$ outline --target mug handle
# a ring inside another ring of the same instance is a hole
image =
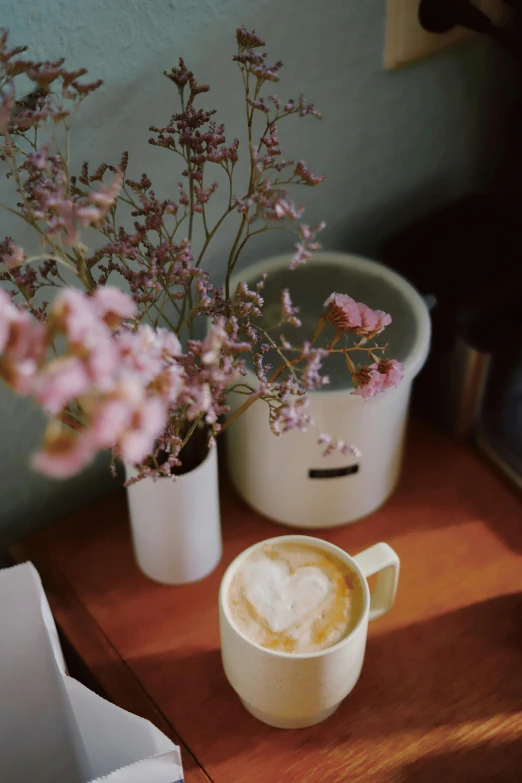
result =
[[[379,543],[352,557],[363,573],[365,579],[377,573],[376,587],[370,599],[369,621],[373,620],[387,613],[391,608],[394,602],[398,583],[400,564],[399,558],[395,551],[386,543]]]

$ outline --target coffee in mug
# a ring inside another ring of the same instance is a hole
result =
[[[228,607],[233,621],[248,639],[268,649],[288,653],[311,653],[331,647],[349,634],[356,625],[363,612],[364,598],[361,580],[352,568],[333,554],[322,549],[304,543],[275,542],[256,548],[244,559],[234,575],[228,591]]]
[[[399,576],[399,557],[386,543],[379,543],[352,557],[335,545],[312,536],[288,535],[276,537],[254,545],[237,556],[228,567],[222,579],[219,596],[220,631],[222,659],[225,675],[246,708],[252,715],[271,726],[290,729],[310,726],[329,717],[354,687],[359,677],[363,663],[369,621],[388,613],[393,604]],[[371,596],[366,578],[375,574],[375,588]]]

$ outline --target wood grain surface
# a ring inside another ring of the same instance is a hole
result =
[[[117,493],[30,536],[11,550],[16,560],[32,559],[40,572],[60,628],[113,701],[150,719],[182,746],[187,783],[358,783],[364,781],[408,783],[522,783],[522,502],[473,452],[416,423],[410,430],[403,478],[396,494],[382,509],[363,521],[321,535],[353,554],[382,539],[395,548],[401,559],[401,577],[396,605],[389,615],[371,624],[363,673],[355,689],[329,720],[309,729],[287,732],[265,726],[246,713],[225,678],[220,665],[217,596],[222,572],[235,555],[254,542],[290,531],[251,512],[227,487],[223,488],[224,557],[217,571],[199,584],[168,588],[149,581],[137,570],[132,554],[124,494]]]

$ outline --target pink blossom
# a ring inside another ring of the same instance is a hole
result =
[[[263,286],[256,286],[256,291],[251,290],[248,286],[246,282],[242,281],[238,283],[235,295],[235,312],[240,317],[246,318],[250,316],[257,318],[262,317],[262,308],[264,304],[264,299],[259,293]]]
[[[379,392],[383,392],[398,385],[404,377],[404,368],[401,362],[394,360],[381,360],[378,364],[374,363],[367,367],[363,367],[355,374],[354,379],[357,386],[353,393],[366,399],[373,397]]]
[[[176,405],[184,384],[184,370],[174,355],[181,355],[181,346],[176,335],[162,329],[154,330],[148,326],[139,326],[134,332],[126,329],[114,334],[109,327],[109,323],[119,324],[120,319],[134,312],[134,306],[130,299],[119,290],[108,288],[97,292],[91,297],[74,290],[65,290],[56,300],[50,315],[51,329],[65,335],[69,340],[70,352],[60,359],[53,360],[38,373],[33,385],[33,393],[42,406],[55,416],[71,401],[80,396],[85,428],[80,438],[50,437],[42,451],[35,458],[35,465],[49,475],[68,475],[83,466],[99,448],[112,448],[125,460],[133,463],[141,461],[154,451],[156,442],[167,425],[167,405]],[[8,310],[17,316],[18,310],[8,301]]]
[[[62,171],[55,174],[54,181],[45,179],[37,182],[31,191],[31,196],[34,202],[33,215],[38,221],[45,221],[46,234],[52,236],[59,234],[64,244],[70,246],[74,245],[78,239],[78,233],[75,222],[77,218],[77,212],[78,206],[74,200],[67,195],[66,176]]]
[[[384,382],[385,376],[379,372],[376,362],[366,367],[361,367],[355,375],[355,379],[358,385],[353,392],[353,394],[363,397],[365,400],[375,396],[378,393],[384,391]]]
[[[46,61],[32,64],[32,66],[27,71],[27,76],[33,81],[42,86],[48,86],[60,76],[62,75],[62,66],[64,62],[64,58],[60,58],[59,60],[53,61]]]
[[[306,432],[309,427],[313,424],[313,420],[307,412],[309,401],[305,396],[292,400],[277,407],[271,407],[269,422],[273,433],[278,436],[286,433],[290,431],[297,431]]]
[[[30,201],[32,218],[44,224],[45,234],[51,238],[58,234],[64,245],[73,246],[78,242],[78,225],[85,227],[99,227],[116,198],[121,185],[122,177],[121,172],[117,173],[110,187],[102,186],[100,191],[84,196],[68,189],[68,176],[64,162],[59,155],[48,158],[48,149],[45,144],[41,149],[36,151],[27,159],[25,166],[32,174],[25,188],[27,197]]]
[[[170,331],[160,328],[155,330],[147,324],[138,326],[135,332],[123,331],[116,339],[116,343],[126,366],[141,374],[145,384],[150,383],[156,376],[160,375],[168,364],[172,364],[176,358],[180,356],[182,352],[181,345],[176,335]]]
[[[119,440],[118,445],[121,456],[127,463],[138,463],[154,450],[154,446],[157,439],[161,434],[166,424],[166,411],[164,406],[158,398],[149,398],[139,409],[134,411],[130,427],[122,435]]]
[[[211,418],[217,418],[212,415],[212,409],[213,399],[210,384],[207,382],[199,384],[193,384],[186,392],[189,403],[189,407],[187,413],[187,418],[193,421],[199,414],[211,414]]]
[[[310,226],[305,224],[299,224],[298,231],[299,240],[295,245],[296,252],[290,265],[290,269],[294,270],[308,260],[314,252],[321,249],[321,244],[316,239],[317,234],[325,228],[326,222],[322,221],[314,226]]]
[[[124,364],[127,368],[140,374],[145,383],[149,383],[153,378],[161,372],[163,365],[161,357],[161,350],[158,345],[154,330],[148,325],[140,325],[136,331],[123,331],[116,339],[118,350]]]
[[[120,360],[118,338],[112,334],[111,329],[119,325],[122,318],[134,315],[135,305],[128,296],[118,289],[107,287],[98,290],[90,297],[74,289],[64,289],[54,302],[50,315],[50,324],[52,329],[66,336],[74,353],[80,355],[92,381],[103,391],[110,390],[117,367]],[[135,339],[130,332],[126,335],[131,342]],[[125,348],[122,339],[121,351]],[[160,367],[156,364],[155,368],[159,371]],[[146,349],[143,357],[148,356]]]
[[[8,128],[12,110],[14,108],[15,100],[15,90],[13,81],[8,82],[6,92],[0,94],[0,134],[4,134]]]
[[[53,478],[66,478],[74,475],[91,462],[95,455],[98,447],[86,433],[78,433],[62,429],[59,433],[47,435],[42,449],[32,456],[32,466],[39,472]]]
[[[139,376],[123,375],[112,394],[95,404],[90,431],[91,437],[98,447],[115,448],[124,460],[130,463],[139,462],[154,450],[155,442],[165,427],[167,415],[166,407],[161,399],[148,395]]]
[[[4,252],[0,260],[2,261],[9,270],[15,269],[21,265],[25,260],[26,256],[22,248],[16,245],[12,240],[8,240],[8,246],[6,252]]]
[[[270,112],[270,107],[265,104],[264,98],[261,97],[256,100],[248,99],[248,103],[255,109],[263,112],[263,113],[268,115]]]
[[[92,297],[95,311],[101,319],[105,320],[110,326],[114,326],[119,320],[133,317],[136,313],[136,305],[130,297],[120,289],[106,285],[105,287],[97,289]]]
[[[319,184],[324,181],[326,175],[314,175],[308,168],[304,161],[299,161],[296,167],[294,172],[294,176],[298,176],[303,185],[304,184],[311,186],[315,186]]]
[[[92,437],[99,447],[104,448],[112,448],[130,424],[132,416],[132,409],[129,405],[128,399],[124,395],[116,393],[111,397],[106,398],[97,405],[92,417],[90,428]]]
[[[59,331],[64,333],[71,344],[90,344],[95,338],[108,335],[109,331],[107,327],[99,317],[95,307],[90,298],[78,290],[71,288],[67,288],[60,292],[53,304],[51,322]]]
[[[28,357],[19,359],[15,362],[0,358],[0,376],[18,393],[22,395],[26,395],[30,393],[32,389],[37,370],[37,363],[35,359],[29,356]]]
[[[327,353],[324,349],[311,350],[309,343],[303,347],[303,353],[306,358],[306,364],[304,368],[302,377],[303,383],[306,389],[315,389],[323,386],[329,384],[330,380],[328,376],[324,376],[320,374],[323,360]]]
[[[0,288],[0,355],[4,350],[9,339],[10,325],[13,319],[17,317],[18,312],[9,295],[5,290]]]
[[[310,258],[312,254],[303,243],[297,243],[295,245],[296,253],[295,253],[290,265],[290,269],[294,270],[305,263]]]
[[[227,354],[249,350],[251,346],[247,343],[237,341],[237,335],[230,334],[227,330],[227,323],[224,318],[219,317],[211,326],[205,339],[199,343],[198,348],[201,358],[201,362],[205,365],[219,365],[223,359]],[[192,349],[196,348],[196,342],[192,340],[191,345]]]
[[[392,320],[391,316],[380,310],[373,310],[363,303],[357,303],[361,319],[361,323],[357,330],[357,334],[365,336],[374,336],[382,332],[387,325],[391,324]]]
[[[87,371],[92,382],[99,391],[106,392],[112,390],[114,383],[114,379],[121,364],[121,357],[116,343],[116,339],[102,333],[92,338],[81,346],[77,346],[74,350],[78,350],[82,356]]]
[[[302,215],[303,207],[298,207],[290,201],[283,198],[280,198],[274,201],[273,209],[277,218],[281,219],[288,216],[291,219],[298,219]]]
[[[310,103],[307,104],[303,95],[300,95],[298,103],[298,110],[301,117],[308,115],[314,116],[320,119],[322,118],[322,114],[317,110],[315,108],[314,104]]]
[[[45,410],[51,414],[57,414],[70,402],[88,391],[91,383],[84,364],[77,357],[69,356],[59,358],[49,363],[35,380],[33,392],[35,397]]]
[[[42,324],[35,322],[28,313],[17,308],[5,290],[0,289],[0,376],[16,391],[21,394],[29,394],[39,364],[45,355],[45,330]]]
[[[338,329],[347,330],[355,330],[359,328],[362,322],[361,313],[357,303],[349,295],[338,293],[334,293],[324,302],[324,307],[327,308],[326,315],[327,320],[330,320]]]
[[[45,170],[48,164],[48,145],[43,145],[40,149],[29,154],[28,159],[32,167],[38,171],[42,171]]]
[[[317,233],[325,228],[326,224],[323,220],[320,223],[312,227],[306,224],[300,224],[299,229],[299,235],[301,239],[305,242],[310,242],[315,240]]]
[[[171,406],[175,405],[179,402],[179,398],[184,388],[186,376],[183,367],[176,362],[169,365],[159,374],[153,379],[148,388],[151,393],[155,393]]]
[[[262,179],[251,191],[248,197],[244,199],[235,199],[239,213],[247,213],[250,224],[257,219],[268,221],[279,221],[284,219],[297,220],[302,214],[305,207],[297,206],[288,196],[288,192],[279,187],[272,186],[267,179]],[[280,167],[283,164],[276,164]],[[268,164],[265,158],[265,163]]]
[[[299,308],[294,306],[288,289],[284,289],[281,294],[282,312],[282,321],[291,325],[297,328],[302,325],[301,320],[298,318]]]
[[[254,29],[250,31],[243,26],[236,29],[236,39],[240,50],[247,50],[259,47],[265,47],[265,41],[258,35]]]
[[[395,387],[401,382],[404,376],[404,365],[400,362],[394,359],[390,360],[383,360],[379,362],[378,367],[380,373],[384,376],[383,385],[383,390]]]
[[[335,438],[328,434],[324,433],[320,433],[317,441],[318,445],[324,445],[323,457],[327,457],[337,451],[346,456],[350,455],[360,459],[361,455],[361,451],[355,446],[340,439]]]
[[[118,171],[115,176],[113,181],[109,187],[102,185],[99,191],[89,194],[89,198],[94,205],[103,209],[103,213],[104,215],[115,202],[122,185],[123,175],[121,171]]]
[[[159,328],[155,330],[157,348],[158,347],[160,351],[163,360],[180,356],[182,352],[181,344],[176,334],[166,329]]]
[[[338,329],[351,331],[358,335],[365,337],[372,337],[378,334],[391,323],[391,316],[380,310],[374,310],[363,303],[357,302],[346,294],[334,293],[325,301],[324,306],[327,310],[325,315]]]
[[[103,211],[95,206],[92,205],[88,206],[81,206],[76,209],[76,218],[82,227],[90,227],[94,226],[100,222],[104,215]]]

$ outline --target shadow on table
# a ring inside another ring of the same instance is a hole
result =
[[[376,732],[432,728],[441,725],[455,725],[492,718],[518,711],[522,708],[522,593],[515,593],[481,602],[420,622],[373,637],[368,642],[365,664],[361,680],[350,699],[341,706],[342,715],[355,711],[361,724],[357,731]]]
[[[497,744],[493,741],[482,743],[474,747],[423,758],[403,768],[396,779],[396,783],[520,783],[522,776],[522,740]]]
[[[486,729],[489,736],[495,729],[495,717],[505,727],[510,715],[517,722],[522,704],[522,594],[512,594],[490,600],[371,638],[361,679],[353,692],[327,722],[305,730],[284,732],[262,724],[246,713],[224,676],[219,650],[191,649],[133,660],[131,666],[194,753],[206,765],[220,762],[245,753],[268,754],[277,734],[278,758],[297,753],[307,754],[319,746],[324,754],[351,754],[366,746],[368,739],[375,740],[376,751],[394,755],[395,746],[403,741],[400,735],[415,734],[421,737],[440,727],[470,724],[466,731],[466,742],[476,745],[477,774],[481,773],[481,754],[494,767],[495,750],[488,745],[481,745]],[[431,780],[430,764],[462,765],[464,770],[473,769],[473,757],[470,751],[460,755],[423,760],[422,774],[415,778],[416,766],[406,767],[404,782]],[[475,780],[464,775],[457,783]],[[522,761],[517,770],[522,781]],[[480,727],[485,720],[488,729]]]

